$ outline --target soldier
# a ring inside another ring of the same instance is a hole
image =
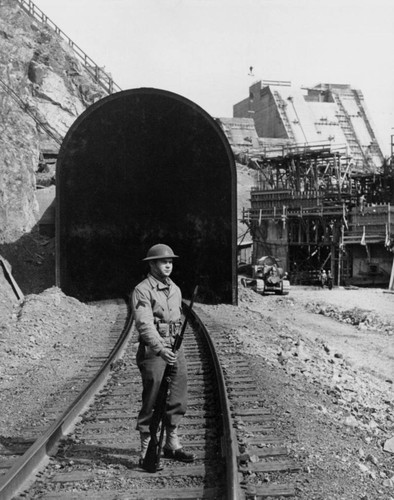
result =
[[[175,355],[172,351],[172,344],[175,336],[181,329],[182,297],[180,289],[170,278],[173,267],[173,259],[178,257],[169,246],[162,244],[156,244],[150,248],[144,261],[148,262],[150,269],[149,276],[135,287],[132,296],[132,307],[135,319],[135,323],[139,336],[139,345],[136,358],[142,379],[143,388],[141,409],[137,418],[137,429],[140,433],[141,443],[140,465],[142,465],[150,439],[149,427],[160,385],[167,364],[175,365],[176,370],[170,384],[170,394],[168,399],[164,421],[166,432],[166,439],[163,449],[164,457],[186,462],[194,462],[194,456],[183,449],[179,441],[177,429],[187,407],[187,371],[184,352],[182,346]]]

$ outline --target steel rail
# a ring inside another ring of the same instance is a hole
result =
[[[227,395],[225,379],[223,371],[213,342],[206,327],[201,320],[195,310],[191,310],[192,317],[197,324],[200,330],[204,336],[214,363],[214,367],[220,400],[221,416],[223,428],[222,445],[222,452],[224,456],[226,467],[226,500],[240,500],[245,498],[240,486],[237,460],[238,452],[238,446],[236,434],[232,424],[232,420],[229,399]]]
[[[54,450],[60,439],[64,437],[71,430],[79,415],[89,404],[94,397],[104,384],[111,370],[111,365],[122,355],[131,336],[130,334],[133,321],[133,315],[128,311],[127,319],[120,336],[105,362],[93,378],[64,412],[49,428],[42,436],[37,439],[34,443],[15,463],[6,475],[0,479],[0,500],[11,500],[25,486],[28,481],[42,466],[48,459],[52,450]],[[118,303],[124,303],[120,299]]]

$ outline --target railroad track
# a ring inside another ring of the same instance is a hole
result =
[[[108,500],[193,498],[238,499],[279,498],[295,496],[295,472],[301,467],[289,457],[289,451],[275,435],[275,423],[251,374],[250,364],[228,337],[223,327],[195,307],[192,324],[187,327],[184,340],[184,346],[188,364],[189,392],[188,411],[182,422],[180,432],[183,445],[195,454],[196,460],[191,465],[162,459],[163,469],[151,475],[139,467],[139,435],[135,428],[136,416],[140,406],[141,387],[138,369],[134,363],[136,334],[124,309],[117,327],[122,338],[117,347],[117,355],[102,366],[102,379],[108,379],[103,388],[103,380],[92,390],[90,407],[86,410],[86,402],[81,402],[78,408],[71,410],[70,420],[63,415],[52,437],[48,431],[34,443],[33,448],[41,440],[44,446],[30,465],[22,466],[33,453],[30,447],[5,476],[0,477],[0,500],[19,499]],[[20,494],[21,484],[38,469],[35,482]],[[83,409],[85,410],[75,425],[72,421]],[[15,475],[24,466],[26,471]]]

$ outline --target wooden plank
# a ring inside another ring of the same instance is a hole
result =
[[[260,457],[260,458],[267,457],[287,456],[289,452],[287,448],[285,447],[278,446],[275,446],[271,447],[265,447],[263,448],[251,447],[247,449],[247,453],[250,457],[254,455]]]
[[[230,368],[234,368],[234,365],[237,369],[237,373],[239,369],[244,368],[249,370],[250,372],[250,363],[243,361],[243,358],[239,358],[237,359],[227,359],[224,361],[222,361],[222,365],[224,369]]]
[[[132,491],[122,492],[118,490],[108,491],[109,490],[74,492],[49,492],[40,497],[44,500],[98,500],[140,500],[142,497],[144,500],[161,499],[194,499],[198,498],[211,499],[215,499],[220,498],[220,490],[217,488],[207,488],[203,486],[199,488],[182,488],[182,490],[178,490],[166,488],[161,488],[156,490],[150,489],[138,489],[134,487]]]
[[[129,446],[122,445],[117,443],[111,450],[111,446],[103,447],[85,444],[81,445],[75,445],[68,448],[66,454],[68,460],[73,459],[74,462],[85,462],[90,465],[92,462],[91,453],[96,454],[101,457],[112,457],[121,458],[123,462],[128,462],[132,463],[131,457],[139,456],[139,445],[137,442],[134,450]],[[192,449],[196,459],[202,460],[207,459],[212,459],[212,449],[210,450]],[[190,452],[192,447],[188,446]]]
[[[240,396],[240,395],[233,399],[231,398],[231,394],[229,394],[230,402],[230,404],[232,408],[236,408],[242,403],[258,403],[260,402],[258,397],[254,396]]]
[[[257,423],[274,421],[277,419],[271,414],[264,414],[258,415],[259,414],[250,415],[239,415],[236,411],[234,415],[237,420],[238,421],[252,423]]]
[[[83,420],[85,422],[93,422],[111,420],[124,420],[129,419],[136,420],[138,413],[134,411],[127,414],[125,410],[119,409],[118,412],[116,411],[101,412],[97,417],[93,416],[86,415]],[[195,412],[193,413],[189,412],[182,418],[182,422],[184,425],[191,424],[205,424],[217,419],[217,415],[212,414],[208,415],[202,411],[200,412]]]
[[[244,374],[240,373],[239,374],[237,369],[237,375],[235,376],[231,376],[231,380],[228,381],[231,383],[238,383],[248,381],[250,381],[251,376],[250,373],[250,369],[244,371]]]
[[[100,434],[94,433],[90,436],[84,435],[84,443],[94,445],[100,445],[106,442],[110,442],[110,446],[117,446],[114,441],[114,433],[108,433]],[[130,432],[126,432],[123,436],[119,436],[118,432],[117,437],[116,443],[118,443],[121,437],[122,443],[130,445],[130,449],[140,449],[140,440],[139,435],[131,436],[130,438]],[[182,438],[182,445],[188,448],[202,446],[206,446],[206,439],[199,437],[195,437],[191,440],[187,440],[187,436]]]
[[[129,386],[130,387],[118,387],[115,389],[104,391],[100,394],[115,396],[130,396],[134,395],[137,390],[137,388],[139,392],[143,386],[135,387],[134,389]]]
[[[241,425],[238,427],[236,427],[236,430],[241,433],[256,433],[260,432],[262,433],[269,432],[274,430],[274,427],[267,424],[266,425],[260,424],[256,424],[254,425]]]
[[[237,364],[236,367],[236,375],[243,378],[249,378],[250,380],[250,363],[249,365],[245,365],[241,367],[240,368]]]
[[[254,472],[281,472],[298,471],[302,468],[300,465],[292,460],[282,460],[280,461],[270,461],[264,462],[250,463],[246,466],[241,466],[240,469],[243,472],[251,471]]]
[[[0,256],[0,262],[3,269],[4,275],[7,280],[10,284],[16,296],[19,301],[23,301],[24,299],[24,295],[15,280],[8,265],[7,261]]]
[[[128,416],[117,416],[112,414],[110,415],[100,415],[98,420],[86,418],[83,422],[88,432],[92,430],[98,430],[110,428],[112,427],[118,429],[126,429],[128,430],[135,427],[136,418],[131,418]],[[189,426],[198,426],[201,433],[216,427],[215,423],[218,419],[213,416],[207,418],[203,416],[188,417],[184,416],[182,420],[182,425],[183,427],[178,430],[178,433],[183,434],[192,434],[199,431],[190,429],[188,430]],[[253,427],[253,424],[245,423],[241,428]],[[261,423],[256,422],[256,426],[261,425]],[[263,426],[268,427],[268,422]]]
[[[122,429],[128,432],[130,428],[134,429],[135,425],[135,421],[127,422],[127,419],[108,422],[110,421],[86,422],[84,425],[84,429],[86,429],[86,435],[91,431],[102,430],[115,429],[124,428]],[[178,435],[203,435],[208,432],[213,435],[217,433],[216,427],[211,428],[213,429],[203,427],[199,429],[179,428],[178,431]]]
[[[247,409],[241,408],[237,409],[235,404],[234,406],[234,410],[233,411],[236,417],[241,416],[239,417],[254,415],[271,415],[271,414],[270,410],[262,408],[253,408]]]
[[[185,476],[205,476],[207,472],[213,472],[217,469],[212,468],[208,468],[204,465],[196,466],[191,466],[185,465],[181,467],[166,467],[163,459],[164,469],[153,474],[145,471],[137,466],[135,469],[128,469],[122,472],[122,476],[126,479],[132,479],[136,478],[141,479],[141,474],[145,473],[149,475],[148,477],[164,477],[162,478]],[[101,470],[92,471],[90,470],[80,470],[72,472],[56,473],[51,479],[52,483],[85,482],[104,478]],[[111,470],[105,469],[106,475],[105,474],[106,479],[112,478]],[[115,470],[114,477],[118,477]]]
[[[238,382],[239,383],[234,383],[230,380],[225,381],[229,391],[229,392],[238,391],[246,392],[247,390],[248,394],[251,391],[257,392],[256,382],[252,381],[248,383],[244,383]]]
[[[262,445],[263,446],[267,444],[276,444],[280,445],[283,444],[283,439],[279,438],[275,435],[269,434],[270,435],[259,436],[245,437],[245,443],[248,444]]]
[[[230,399],[233,397],[237,397],[237,400],[239,396],[243,401],[248,400],[252,401],[261,396],[261,393],[257,392],[249,391],[245,394],[246,391],[241,389],[239,390],[233,388],[227,392]]]
[[[296,493],[294,484],[279,484],[269,483],[265,485],[247,485],[246,491],[248,496],[265,497],[277,497],[281,496],[284,497],[288,497],[295,496]]]

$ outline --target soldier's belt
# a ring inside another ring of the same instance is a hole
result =
[[[175,337],[180,331],[182,323],[180,321],[174,322],[168,322],[161,320],[160,320],[156,322],[156,327],[159,333],[162,338]]]

